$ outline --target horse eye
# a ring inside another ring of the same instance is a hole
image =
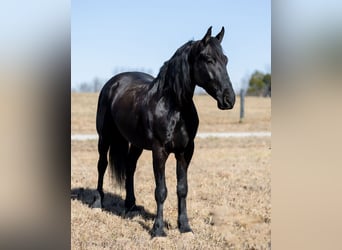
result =
[[[216,63],[215,62],[215,59],[211,57],[206,57],[206,62],[212,64]]]
[[[202,54],[201,54],[200,57],[200,59],[206,63],[211,64],[213,64],[217,61],[212,57],[208,55]]]

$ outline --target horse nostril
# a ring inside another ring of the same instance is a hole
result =
[[[229,96],[227,95],[225,95],[223,99],[223,101],[225,105],[229,105],[230,104],[229,100]]]
[[[222,104],[225,108],[229,109],[233,108],[233,107],[235,103],[235,93],[232,91],[228,89],[226,89],[223,91],[222,98]]]

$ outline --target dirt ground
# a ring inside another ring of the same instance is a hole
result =
[[[166,167],[166,181],[168,189],[168,196],[164,205],[164,215],[167,237],[152,239],[149,233],[152,227],[156,209],[154,194],[155,186],[152,167],[151,151],[145,151],[140,158],[135,176],[135,189],[137,205],[144,207],[141,213],[124,214],[124,204],[125,190],[114,183],[107,171],[104,181],[104,209],[94,209],[89,206],[94,199],[97,177],[97,140],[71,141],[71,241],[72,249],[271,249],[271,184],[270,175],[271,137],[248,137],[244,138],[211,138],[195,140],[195,151],[188,173],[189,189],[187,202],[189,221],[194,233],[180,234],[177,228],[177,205],[175,160],[173,154],[169,157]],[[218,110],[215,101],[207,96],[194,96],[200,118],[200,132],[224,132],[271,131],[271,99],[265,98],[247,97],[244,123],[239,123],[239,98],[232,112]],[[97,94],[72,94],[72,134],[94,134],[97,99]]]

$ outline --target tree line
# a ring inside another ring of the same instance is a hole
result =
[[[96,77],[91,80],[92,81],[87,82],[83,82],[71,88],[72,93],[73,92],[98,92],[102,89],[103,85],[110,79],[103,79]],[[119,67],[115,67],[113,71],[113,76],[122,72],[136,71],[143,72],[148,74],[153,75],[153,71],[152,69],[140,68],[135,68]]]
[[[267,96],[271,97],[271,75],[272,74],[268,73],[265,74],[260,71],[256,70],[250,77],[247,92],[246,94],[252,96],[262,96],[267,97]]]

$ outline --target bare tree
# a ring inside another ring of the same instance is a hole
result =
[[[93,81],[93,92],[99,92],[102,86],[102,84],[99,78],[97,77],[95,77]]]
[[[79,91],[82,92],[91,92],[92,90],[92,88],[90,84],[86,82],[84,82],[80,84]]]

